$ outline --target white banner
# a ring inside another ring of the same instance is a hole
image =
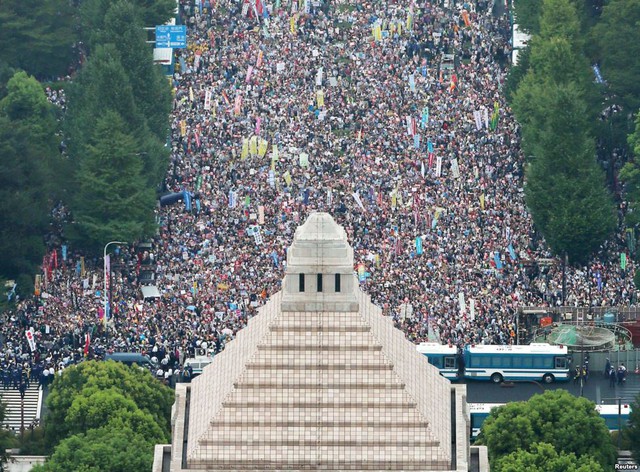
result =
[[[204,109],[206,110],[210,110],[211,106],[211,97],[212,95],[211,90],[207,90],[205,93],[204,105]]]
[[[442,166],[442,158],[441,156],[437,156],[436,163],[436,177],[440,177],[441,176]]]
[[[451,160],[451,164],[452,170],[453,175],[456,179],[460,177],[459,167],[457,159],[456,160],[455,158]]]
[[[323,69],[324,68],[320,67],[317,72],[316,77],[316,86],[320,86],[322,85],[323,75]]]
[[[356,192],[355,191],[352,195],[356,202],[363,212],[366,212],[366,210],[364,206],[358,193]]]
[[[460,313],[463,314],[466,312],[466,308],[465,297],[463,292],[460,292],[459,295],[458,300],[459,298],[459,305]]]
[[[469,301],[470,309],[470,320],[472,320],[472,322],[475,318],[475,301],[474,299],[470,299]]]
[[[31,352],[37,351],[36,350],[36,345],[32,330],[27,330],[26,333],[25,332],[28,341]]]

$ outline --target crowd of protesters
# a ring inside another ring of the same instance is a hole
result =
[[[432,340],[460,345],[471,343],[507,344],[515,342],[515,315],[520,306],[559,306],[562,302],[562,268],[534,230],[523,197],[522,156],[519,147],[519,129],[501,93],[510,61],[510,29],[507,15],[494,15],[486,1],[361,2],[301,0],[241,3],[219,0],[216,4],[182,1],[181,14],[188,27],[188,48],[176,51],[171,163],[164,184],[166,192],[189,194],[183,201],[158,207],[159,234],[146,252],[122,245],[112,257],[113,273],[109,330],[104,326],[102,258],[83,260],[60,239],[52,247],[44,269],[46,299],[21,301],[1,326],[4,362],[19,365],[27,361],[56,371],[64,365],[111,351],[163,352],[163,377],[204,346],[218,352],[272,294],[281,288],[287,250],[296,228],[311,211],[327,211],[346,229],[353,248],[360,285],[413,342]],[[619,265],[620,237],[607,244],[589,269],[567,268],[565,304],[576,306],[617,306],[635,304],[631,257],[624,270]],[[138,276],[143,261],[153,270],[161,298],[141,300]],[[32,355],[23,330],[33,328],[39,349]]]

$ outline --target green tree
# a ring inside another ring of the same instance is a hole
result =
[[[78,395],[74,399],[68,411],[65,419],[71,435],[106,426],[115,429],[119,428],[130,430],[144,437],[146,441],[152,444],[164,442],[168,440],[167,436],[156,422],[151,414],[140,409],[136,403],[116,389],[100,389],[93,387],[87,387]]]
[[[529,34],[537,34],[540,29],[540,19],[542,12],[542,2],[538,1],[522,0],[514,0],[514,8],[515,20],[521,29]]]
[[[145,53],[139,55],[128,50],[125,54],[128,66],[133,67],[130,73],[123,64],[123,56],[114,44],[105,44],[97,47],[75,82],[69,87],[67,115],[65,121],[65,128],[69,155],[73,161],[80,162],[88,152],[88,141],[95,129],[97,120],[106,110],[113,110],[123,118],[129,131],[135,139],[137,147],[136,151],[143,163],[143,171],[145,178],[145,185],[155,190],[163,177],[168,161],[168,150],[164,148],[165,135],[162,126],[163,121],[167,127],[170,103],[166,87],[160,83],[161,79],[152,63],[152,59]],[[143,48],[148,49],[146,44],[132,42],[126,49]],[[148,67],[133,65],[138,61],[147,61]],[[155,130],[149,127],[145,109]],[[145,80],[149,81],[149,91],[145,90]],[[152,104],[157,99],[157,108]]]
[[[598,49],[596,60],[600,62],[603,77],[608,83],[617,103],[622,104],[626,114],[636,112],[640,107],[640,62],[640,29],[638,25],[640,21],[640,3],[636,0],[611,0],[604,7],[600,22],[593,29],[592,38]]]
[[[0,472],[6,471],[6,465],[10,458],[9,453],[8,455],[7,450],[12,448],[16,446],[17,442],[15,436],[10,431],[0,427]],[[6,404],[0,400],[0,424],[3,424],[6,417]]]
[[[64,75],[68,73],[70,65],[75,62],[73,47],[76,37],[74,27],[76,20],[72,3],[67,0],[3,0],[0,13],[0,59],[14,67],[22,69],[39,78]]]
[[[605,186],[603,170],[596,163],[594,139],[589,137],[586,106],[580,99],[579,92],[571,85],[557,87],[548,87],[545,98],[539,97],[540,103],[545,104],[548,114],[545,122],[537,131],[538,142],[529,142],[529,147],[535,157],[526,167],[525,197],[537,228],[541,231],[550,247],[556,255],[567,254],[571,263],[585,263],[599,248],[615,228],[616,221],[613,201]]]
[[[546,447],[535,447],[537,443],[551,444],[560,456],[573,454],[582,462],[588,463],[590,457],[605,470],[611,470],[616,457],[616,451],[604,421],[596,412],[594,403],[582,398],[575,397],[564,390],[546,391],[543,395],[534,395],[528,402],[512,402],[495,409],[484,422],[477,443],[487,445],[492,464],[507,464],[507,460],[500,462],[504,458],[520,450],[537,455],[549,452]],[[528,459],[526,455],[521,454],[521,461]]]
[[[12,279],[31,279],[44,254],[44,235],[48,228],[50,203],[49,198],[55,184],[54,171],[60,160],[55,134],[57,127],[53,111],[39,83],[24,72],[17,72],[7,84],[7,94],[0,102],[0,178],[0,250],[4,256],[0,259],[0,274]]]
[[[164,439],[168,440],[170,436],[170,413],[173,400],[172,390],[157,381],[149,372],[133,367],[129,367],[113,361],[99,362],[90,361],[68,368],[61,376],[57,376],[46,402],[49,409],[48,419],[45,425],[47,442],[50,447],[74,433],[91,431],[104,419],[104,426],[119,424],[120,429],[124,423],[129,425],[125,429],[135,430],[145,421],[146,416],[133,418],[126,413],[135,411],[127,400],[132,401],[138,409],[152,418],[154,424],[158,425]],[[104,400],[120,412],[114,420],[109,419],[105,409],[98,404],[100,400]],[[149,427],[149,436],[144,433],[137,434],[144,440],[157,437],[156,427]]]
[[[31,472],[105,472],[147,472],[152,469],[154,444],[149,442],[141,435],[127,428],[113,427],[103,427],[89,430],[86,434],[77,434],[63,440],[56,448],[52,456],[44,465],[33,468]]]
[[[154,219],[155,195],[152,189],[147,186],[147,181],[143,173],[144,165],[134,136],[129,132],[123,119],[115,111],[107,111],[98,120],[85,156],[80,162],[75,178],[77,182],[77,190],[70,207],[75,218],[68,236],[82,245],[99,248],[107,241],[114,240],[135,241],[152,234],[155,226]]]
[[[640,462],[640,395],[638,395],[632,405],[629,421],[629,427],[624,431],[625,439],[629,442],[632,454],[636,462]]]
[[[629,208],[625,216],[627,224],[630,226],[640,224],[640,166],[637,159],[640,154],[640,113],[636,115],[635,127],[635,131],[628,136],[628,144],[634,158],[625,164],[620,171],[619,175],[620,179],[625,185],[625,194],[626,198],[629,202]]]
[[[560,453],[559,455],[551,444],[543,443],[533,443],[530,450],[520,449],[497,460],[491,469],[497,472],[520,472],[524,471],[531,472],[604,472],[603,467],[592,458],[587,456],[577,457],[574,453],[566,454]]]
[[[93,48],[101,42],[100,33],[104,29],[105,23],[105,17],[112,4],[112,0],[84,0],[81,4],[79,10],[80,19],[83,40]],[[156,0],[152,1],[144,0],[130,0],[129,2],[136,8],[136,16],[140,18],[142,26],[147,27],[152,27],[165,24],[168,21],[175,15],[174,11],[176,6],[175,0]]]

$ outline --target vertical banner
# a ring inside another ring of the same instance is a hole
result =
[[[627,260],[626,253],[620,253],[620,265],[622,270],[626,270],[627,262]]]
[[[480,199],[480,206],[482,211],[486,210],[485,209],[485,195],[483,192],[480,196],[479,201]]]
[[[258,208],[258,222],[260,225],[264,225],[264,207],[263,205],[259,205]]]
[[[475,301],[474,299],[470,299],[469,301],[470,309],[470,320],[472,320],[472,322],[475,318]]]
[[[205,93],[204,105],[204,109],[206,110],[210,110],[211,108],[211,98],[212,94],[211,90],[207,90]]]
[[[436,159],[436,177],[441,177],[442,165],[442,158],[439,154]]]
[[[417,236],[415,241],[416,249],[416,254],[418,255],[422,255],[423,253],[423,247],[422,238],[419,236]]]
[[[241,113],[242,99],[241,95],[239,94],[237,95],[236,95],[234,103],[234,113],[235,115],[239,115]]]
[[[454,178],[458,179],[460,176],[459,167],[458,162],[456,158],[455,158],[451,160],[452,173],[453,173]]]
[[[460,314],[464,315],[466,311],[466,306],[464,293],[462,292],[460,292],[458,298],[459,302],[459,306]]]
[[[39,273],[35,276],[34,289],[34,295],[38,298],[41,294],[42,281],[42,277]]]
[[[105,302],[104,304],[105,316],[105,321],[108,317],[109,319],[110,307],[109,305],[110,301],[110,255],[106,255],[104,259],[104,285],[105,293],[103,294]]]
[[[357,192],[353,192],[352,195],[354,199],[363,212],[366,213],[366,210],[364,206],[358,193]]]
[[[35,352],[36,350],[36,345],[33,333],[31,330],[26,330],[25,334],[28,341],[28,342],[31,352]]]
[[[324,106],[324,94],[323,90],[317,90],[316,97],[317,103],[317,107],[319,108],[323,108]]]

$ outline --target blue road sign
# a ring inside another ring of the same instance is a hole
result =
[[[156,39],[155,48],[186,48],[187,44],[187,40],[186,25],[160,25],[155,28]]]

